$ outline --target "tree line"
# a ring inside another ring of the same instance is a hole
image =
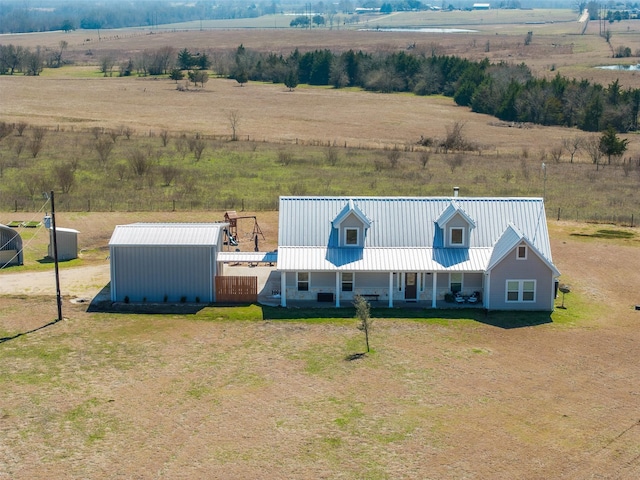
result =
[[[262,15],[275,13],[276,3],[252,4],[248,2],[195,2],[191,3],[160,1],[144,1],[134,2],[118,0],[106,2],[52,0],[47,3],[47,8],[33,8],[29,3],[22,0],[3,0],[0,10],[0,33],[13,33],[38,32],[59,30],[68,31],[78,28],[89,29],[107,29],[137,26],[153,26],[197,20],[238,18],[252,18]]]
[[[526,64],[492,63],[487,59],[475,61],[456,56],[401,51],[397,52],[367,52],[351,50],[337,53],[327,49],[302,52],[296,49],[288,55],[252,51],[241,45],[235,51],[219,52],[191,52],[186,48],[179,50],[167,46],[143,51],[134,59],[120,59],[120,75],[166,75],[177,81],[183,78],[183,70],[189,70],[189,80],[203,85],[208,77],[206,70],[211,69],[218,75],[234,79],[243,84],[250,80],[285,84],[291,90],[299,84],[331,85],[336,88],[357,87],[382,93],[411,92],[417,95],[442,95],[451,97],[459,105],[469,107],[474,112],[492,115],[503,121],[574,127],[586,131],[601,132],[610,127],[619,132],[637,131],[640,108],[640,88],[622,88],[618,79],[606,86],[584,80],[570,79],[557,74],[553,79],[535,78]],[[38,75],[44,66],[57,67],[64,63],[65,41],[61,41],[58,48],[32,50],[14,45],[0,45],[0,74]],[[106,76],[117,63],[117,59],[105,57],[98,63]]]
[[[640,89],[622,88],[618,79],[605,87],[587,80],[570,79],[557,74],[553,79],[535,78],[526,64],[492,63],[487,59],[475,61],[455,56],[407,53],[403,51],[391,53],[369,53],[351,50],[339,54],[328,50],[316,50],[302,53],[297,49],[287,56],[249,51],[243,48],[237,52],[229,75],[232,79],[240,72],[250,80],[290,83],[292,74],[298,83],[314,85],[332,85],[336,88],[355,87],[384,93],[401,92],[412,92],[418,95],[438,94],[452,97],[458,105],[470,107],[474,112],[492,115],[504,121],[575,127],[587,131],[602,131],[610,127],[619,132],[638,131],[638,115],[640,111]]]

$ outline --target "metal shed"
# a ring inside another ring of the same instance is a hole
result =
[[[115,302],[197,302],[210,303],[215,301],[214,279],[218,269],[217,254],[222,241],[223,228],[228,224],[160,223],[156,224],[139,223],[117,226],[109,242],[111,277],[111,300]]]
[[[5,225],[0,224],[0,268],[3,268],[7,266],[18,265],[22,265],[23,261],[22,240],[20,235],[13,229]]]
[[[77,258],[78,254],[78,237],[79,231],[73,229],[56,227],[56,235],[58,255],[58,260],[64,261]],[[49,228],[50,236],[50,241],[48,249],[48,255],[51,259],[54,257],[53,246],[53,229]]]

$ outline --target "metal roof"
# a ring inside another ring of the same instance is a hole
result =
[[[228,225],[223,223],[137,223],[126,225],[117,225],[109,242],[109,246],[216,246],[219,238],[220,229]]]
[[[356,249],[316,247],[278,247],[278,270],[285,271],[331,271],[340,270],[369,272],[410,271],[463,271],[468,272],[472,271],[481,272],[485,270],[491,256],[492,248],[460,249],[406,248],[376,248]]]
[[[514,225],[521,234],[550,265],[552,261],[543,198],[467,197],[447,197],[281,197],[279,211],[279,245],[278,268],[284,270],[334,270],[348,264],[350,269],[357,268],[373,271],[383,270],[382,265],[388,265],[387,271],[403,268],[402,255],[412,256],[412,269],[439,270],[444,267],[448,270],[483,271],[488,265],[491,252],[510,225]],[[331,223],[346,209],[357,208],[371,223],[364,233],[364,248],[339,248],[338,231]],[[477,228],[470,229],[469,248],[444,249],[444,233],[437,220],[445,223],[448,217],[459,211]],[[459,259],[459,255],[467,255],[468,259]],[[433,258],[443,258],[442,263]],[[296,254],[291,248],[300,249]],[[386,260],[385,254],[394,260]],[[457,260],[446,260],[447,256]]]
[[[217,261],[225,263],[242,262],[254,263],[256,262],[275,263],[278,259],[278,252],[219,252],[217,255]]]

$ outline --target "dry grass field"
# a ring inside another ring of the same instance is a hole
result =
[[[352,362],[344,357],[363,350],[363,337],[349,318],[296,319],[301,312],[290,310],[290,320],[273,319],[277,310],[259,307],[205,308],[194,314],[156,315],[90,312],[85,304],[74,303],[62,284],[64,321],[55,324],[55,297],[34,293],[0,296],[0,438],[0,479],[212,478],[443,479],[589,479],[631,479],[640,476],[640,419],[637,414],[639,356],[635,285],[640,285],[639,237],[635,229],[551,221],[550,226],[555,262],[573,291],[565,297],[565,306],[540,323],[494,314],[476,317],[468,312],[418,311],[374,309],[373,354]],[[105,264],[104,249],[114,224],[153,219],[171,221],[171,214],[146,213],[64,214],[59,221],[83,230],[81,263],[61,268],[82,278],[84,268]],[[29,264],[46,250],[46,235],[37,234],[30,245]],[[274,214],[257,213],[263,229],[271,242],[277,225]],[[0,273],[0,283],[11,282],[14,271]],[[208,211],[187,218],[196,222],[211,217]],[[102,286],[88,282],[86,292],[97,292]],[[318,315],[330,318],[335,311],[329,308]]]
[[[640,477],[639,331],[640,237],[636,228],[549,220],[554,261],[572,292],[550,317],[422,311],[374,309],[373,352],[356,362],[344,358],[363,349],[363,339],[353,320],[328,309],[309,320],[293,309],[283,321],[280,310],[257,306],[230,308],[207,307],[194,314],[132,314],[97,312],[72,300],[75,296],[94,295],[106,285],[86,275],[88,269],[108,265],[106,245],[115,225],[139,221],[208,221],[221,219],[222,212],[60,212],[59,225],[80,230],[81,259],[61,265],[64,273],[75,278],[73,295],[62,284],[64,321],[55,323],[55,298],[41,291],[15,288],[17,275],[42,273],[52,265],[39,263],[47,249],[45,231],[21,231],[27,241],[26,266],[0,272],[1,297],[0,302],[0,479],[306,479],[634,479]],[[288,53],[294,48],[404,49],[410,42],[427,52],[435,45],[443,53],[529,64],[538,75],[573,75],[607,84],[619,77],[622,86],[640,87],[640,74],[594,70],[592,66],[613,62],[609,46],[590,27],[584,37],[565,11],[555,22],[531,24],[481,16],[426,16],[415,21],[420,26],[472,24],[477,33],[459,35],[377,32],[270,29],[239,29],[236,24],[206,25],[210,30],[140,31],[89,32],[1,37],[3,43],[55,46],[64,38],[77,65],[47,72],[38,78],[0,76],[1,121],[22,121],[66,132],[127,125],[143,136],[161,131],[230,135],[228,112],[240,113],[239,135],[254,142],[344,144],[374,148],[413,145],[421,135],[439,137],[454,121],[465,122],[466,134],[483,145],[482,160],[504,156],[519,159],[527,151],[538,169],[538,153],[577,131],[543,127],[518,129],[496,126],[495,120],[455,106],[451,99],[301,87],[290,93],[281,85],[248,83],[245,88],[225,79],[211,79],[202,91],[178,92],[171,81],[142,78],[100,78],[95,63],[102,53],[116,53],[124,58],[142,50],[167,45],[225,51],[239,46]],[[549,188],[565,189],[580,202],[618,184],[620,194],[607,205],[637,204],[637,179],[622,177],[621,170],[607,169],[611,184],[572,188],[568,170],[550,164]],[[612,44],[640,48],[640,23],[613,24]],[[277,246],[277,212],[255,212],[267,239],[262,248]],[[29,219],[24,212],[2,212],[0,222]],[[639,157],[640,146],[632,133],[628,155]],[[525,48],[521,43],[528,30],[534,30],[533,44]],[[392,27],[393,17],[375,21]]]

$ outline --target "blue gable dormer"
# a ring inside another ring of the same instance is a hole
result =
[[[471,231],[476,228],[476,222],[459,206],[455,200],[452,200],[445,210],[442,212],[436,221],[436,224],[439,228],[440,232],[436,232],[436,238],[438,233],[441,233],[442,245],[446,248],[469,248]]]
[[[349,199],[346,205],[334,219],[332,223],[333,228],[332,235],[337,235],[337,243],[338,247],[358,248],[364,247],[366,232],[371,226],[371,221],[354,202],[353,199]]]

